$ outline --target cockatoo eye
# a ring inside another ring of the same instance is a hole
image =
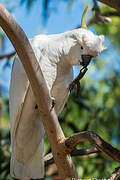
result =
[[[88,55],[82,55],[81,58],[82,56],[82,60],[81,65],[85,67],[87,67],[93,57],[94,56]]]
[[[81,46],[82,51],[83,50],[83,46]]]

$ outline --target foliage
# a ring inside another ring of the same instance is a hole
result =
[[[119,44],[120,40],[120,16],[112,16],[111,19],[112,20],[111,23],[102,23],[94,24],[93,26],[99,34],[103,34],[109,38],[111,42],[116,48],[120,48],[120,42]],[[101,12],[101,13],[114,12],[115,12],[115,10],[105,5],[103,7],[102,5]],[[102,29],[101,27],[102,25]]]
[[[120,74],[114,71],[114,74],[107,78],[103,79],[98,82],[95,82],[89,85],[89,81],[92,81],[93,79],[86,78],[85,82],[82,82],[81,91],[79,97],[77,98],[74,97],[74,94],[71,95],[69,99],[68,104],[62,113],[62,120],[61,124],[67,137],[74,133],[80,131],[87,130],[94,131],[100,135],[103,139],[112,144],[116,147],[120,149],[119,141],[120,143],[120,132],[119,134],[120,122],[119,118],[120,116],[120,95],[119,91],[120,85]],[[113,160],[101,153],[93,155],[87,156],[74,158],[76,166],[80,174],[80,177],[85,178],[95,177],[100,178],[105,178],[111,173],[112,169],[120,164],[113,161]],[[83,148],[91,146],[89,143],[83,143],[77,148]],[[96,83],[98,87],[96,89]]]
[[[10,177],[9,172],[10,156],[10,138],[9,129],[7,128],[9,123],[9,119],[8,112],[9,114],[8,107],[8,98],[2,99],[4,98],[0,97],[0,180],[4,180],[8,177]]]
[[[59,116],[59,120],[66,136],[69,136],[74,133],[80,131],[86,130],[90,130],[94,131],[100,135],[103,139],[110,143],[114,146],[120,149],[120,111],[120,64],[117,56],[113,65],[110,59],[110,52],[109,47],[108,50],[102,58],[96,59],[89,71],[92,71],[93,65],[96,70],[93,75],[89,75],[81,81],[81,87],[79,96],[76,99],[75,94],[75,89],[71,94],[67,103],[63,111]],[[102,153],[86,156],[77,157],[73,158],[75,164],[80,177],[83,178],[104,178],[108,176],[119,164],[111,159],[107,156]],[[9,174],[10,152],[10,140],[8,124],[9,123],[8,100],[1,97],[0,100],[0,180],[12,180]],[[104,34],[109,40],[109,44],[112,43],[112,51],[119,51],[120,45],[120,18],[116,17],[112,17],[112,22],[103,24],[94,24],[93,27],[99,34]],[[50,0],[43,0],[43,7],[44,11],[49,10]],[[29,8],[37,1],[29,0],[21,0],[21,3],[26,3]],[[81,143],[77,148],[86,148],[92,146],[87,142],[85,143]],[[45,140],[45,149],[46,153],[50,152],[50,146],[46,138]],[[102,12],[108,12],[114,10],[106,6],[102,6],[101,9]],[[2,39],[2,35],[0,30],[0,42]],[[117,62],[117,69],[113,66]],[[101,78],[97,78],[99,74]],[[70,0],[68,1],[66,0],[67,4]],[[47,170],[52,167],[50,166]]]

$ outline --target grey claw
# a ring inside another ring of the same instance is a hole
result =
[[[35,108],[36,109],[38,109],[38,105],[36,103]]]
[[[53,97],[52,100],[52,105],[50,111],[51,112],[53,108],[54,108],[56,104],[56,101]]]

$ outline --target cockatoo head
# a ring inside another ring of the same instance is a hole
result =
[[[78,28],[80,29],[74,30],[72,32],[71,38],[73,38],[74,44],[71,49],[70,51],[71,61],[72,65],[78,65],[87,66],[93,57],[95,57],[100,54],[100,53],[106,49],[106,47],[104,45],[104,36],[102,35],[96,35],[90,31],[86,29],[82,28]]]
[[[69,32],[69,35],[73,43],[73,45],[70,50],[69,56],[71,57],[70,63],[73,65],[81,65],[85,67],[88,65],[92,58],[97,56],[98,55],[107,48],[104,45],[104,36],[102,35],[95,35],[94,33],[87,29],[87,27],[85,23],[84,17],[87,10],[87,7],[86,7],[82,16],[81,24],[81,28],[73,30]]]

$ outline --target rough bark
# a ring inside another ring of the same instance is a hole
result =
[[[111,7],[116,9],[116,10],[120,11],[120,0],[97,0],[99,1],[105,4],[106,4]]]
[[[37,62],[36,58],[29,42],[24,32],[9,13],[8,12],[4,6],[0,3],[0,25],[5,32],[12,43],[21,61],[26,72],[36,98],[36,99],[39,109],[43,122],[46,132],[48,139],[51,145],[52,151],[54,158],[56,164],[60,175],[63,179],[72,178],[76,178],[78,177],[76,172],[70,155],[66,153],[65,145],[64,144],[65,138],[62,130],[58,121],[58,120],[57,116],[54,110],[50,111],[51,106],[52,102],[49,92],[41,70]]]

